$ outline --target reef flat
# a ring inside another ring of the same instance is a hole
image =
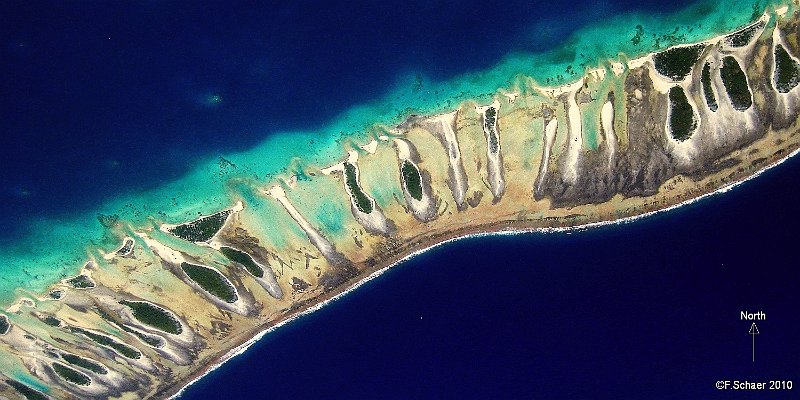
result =
[[[170,396],[241,349],[260,334],[333,299],[408,256],[445,241],[477,233],[563,229],[614,222],[673,207],[734,185],[785,159],[800,147],[797,131],[800,16],[793,12],[796,5],[766,12],[760,19],[736,32],[633,59],[616,60],[562,87],[543,87],[531,80],[498,91],[490,103],[464,102],[448,112],[434,115],[409,115],[404,122],[375,132],[367,143],[344,143],[340,163],[307,167],[269,182],[254,180],[238,183],[252,188],[252,195],[218,207],[219,211],[182,224],[132,230],[117,250],[89,260],[78,275],[65,279],[37,298],[22,298],[0,315],[1,395],[14,398],[161,398]]]

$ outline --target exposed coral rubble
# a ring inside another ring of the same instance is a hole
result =
[[[630,61],[609,64],[562,88],[544,88],[527,79],[481,103],[468,102],[445,114],[412,116],[397,126],[383,129],[366,145],[348,143],[338,164],[306,168],[301,176],[282,176],[271,182],[252,183],[258,206],[244,198],[220,206],[220,212],[177,225],[133,229],[120,234],[121,246],[111,253],[93,254],[78,275],[67,277],[42,296],[27,295],[0,314],[0,351],[3,362],[0,397],[57,398],[135,398],[168,397],[257,334],[337,295],[413,252],[445,240],[477,232],[565,228],[635,216],[685,202],[747,178],[787,157],[798,148],[797,121],[800,110],[798,16],[772,11],[742,30],[706,42],[683,45]]]

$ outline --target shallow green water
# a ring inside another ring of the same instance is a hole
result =
[[[243,197],[241,188],[229,182],[253,181],[267,183],[280,174],[300,170],[308,165],[325,165],[343,157],[342,143],[354,142],[363,143],[382,132],[382,126],[393,126],[410,113],[433,113],[451,109],[468,98],[488,103],[498,88],[512,88],[521,76],[529,76],[542,85],[555,85],[577,79],[588,68],[608,66],[608,60],[631,58],[672,45],[702,40],[744,25],[758,17],[763,10],[786,2],[775,0],[730,0],[724,1],[704,0],[678,13],[669,15],[628,14],[605,20],[576,32],[559,48],[541,54],[510,54],[499,64],[488,70],[466,74],[447,81],[435,82],[414,74],[398,78],[390,94],[381,99],[355,106],[315,132],[288,132],[270,135],[262,144],[247,151],[223,156],[236,168],[216,157],[200,163],[196,169],[182,178],[158,189],[122,197],[108,202],[94,212],[64,217],[58,220],[41,220],[32,224],[29,236],[8,247],[0,248],[0,262],[4,272],[0,278],[0,302],[7,303],[23,291],[41,291],[57,280],[74,274],[89,256],[96,256],[98,248],[110,251],[117,249],[127,228],[116,231],[105,228],[98,223],[97,214],[114,215],[134,227],[149,226],[156,222],[180,223],[230,206],[234,200]],[[330,219],[328,229],[336,229],[335,222]]]

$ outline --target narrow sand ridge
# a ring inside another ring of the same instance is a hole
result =
[[[350,200],[350,206],[352,214],[367,231],[371,233],[388,236],[394,231],[394,223],[386,217],[373,198],[362,191],[360,184],[360,178],[358,166],[358,152],[354,150],[348,151],[348,156],[346,161],[324,169],[322,171],[325,175],[336,174],[341,180]],[[378,141],[374,141],[366,146],[368,153],[371,148],[377,149]],[[365,205],[359,204],[359,197],[365,200],[369,204]],[[362,207],[368,208],[362,211]]]
[[[421,125],[430,131],[430,133],[437,137],[446,150],[450,166],[448,171],[449,179],[449,185],[454,199],[458,208],[461,209],[465,208],[466,194],[468,185],[466,173],[461,158],[461,153],[456,135],[456,127],[455,127],[458,111],[439,115],[423,122]]]
[[[606,144],[607,157],[609,167],[613,164],[615,154],[617,150],[618,144],[617,138],[614,132],[613,124],[614,122],[614,109],[613,104],[614,100],[613,93],[610,93],[607,101],[603,105],[601,113],[601,124],[604,137],[604,141]]]
[[[412,143],[402,138],[393,139],[393,143],[397,153],[401,175],[403,175],[403,163],[407,163],[419,174],[420,194],[418,199],[411,193],[408,187],[408,183],[402,185],[405,201],[409,208],[417,219],[424,222],[432,220],[437,217],[436,203],[433,197],[430,185],[430,179],[426,177],[426,172],[420,169],[419,164],[419,155],[416,149]]]
[[[489,185],[495,201],[499,201],[505,190],[505,182],[503,174],[502,149],[501,150],[500,130],[498,124],[500,106],[500,102],[496,100],[489,106],[476,106],[476,111],[481,115],[483,131],[486,137],[487,149],[486,155],[487,159],[487,169]]]

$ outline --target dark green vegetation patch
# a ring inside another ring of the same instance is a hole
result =
[[[49,293],[49,297],[55,300],[58,300],[62,298],[63,296],[63,291],[61,290],[54,290]]]
[[[404,184],[410,196],[418,201],[422,200],[422,191],[421,176],[419,171],[415,165],[405,159],[401,166],[401,172]]]
[[[10,324],[6,315],[0,315],[0,335],[7,333],[10,328]]]
[[[61,325],[61,321],[58,319],[52,316],[49,315],[44,317],[41,320],[48,325],[55,327],[59,327]]]
[[[191,280],[201,286],[204,290],[228,303],[233,303],[237,301],[238,297],[233,287],[221,273],[211,268],[205,267],[184,262],[181,267]]]
[[[678,86],[673,86],[669,92],[669,99],[671,107],[670,122],[671,134],[673,138],[679,141],[683,141],[689,138],[695,129],[697,124],[694,118],[694,112],[682,88]]]
[[[52,366],[54,370],[60,377],[68,382],[79,385],[87,386],[91,383],[91,379],[86,375],[78,371],[58,363],[53,363]]]
[[[132,239],[126,239],[123,245],[117,252],[117,254],[121,255],[125,255],[131,252],[133,248],[134,243]]]
[[[765,25],[763,21],[759,21],[759,22],[732,34],[728,35],[725,39],[728,44],[733,47],[743,47],[749,44],[752,40],[757,31]]]
[[[720,72],[722,80],[734,109],[741,111],[747,110],[752,104],[752,100],[751,93],[747,84],[747,79],[739,64],[733,56],[726,56],[723,60],[723,65]]]
[[[80,328],[72,328],[70,331],[81,334],[89,338],[99,344],[111,348],[123,356],[130,359],[140,359],[142,354],[139,351],[132,347],[118,342],[106,336],[93,333]]]
[[[497,153],[499,149],[499,142],[495,128],[496,118],[496,110],[494,107],[490,107],[485,111],[484,123],[484,127],[489,135],[489,139],[490,151],[493,153]]]
[[[162,339],[156,336],[148,335],[138,331],[129,328],[124,325],[120,327],[125,331],[134,335],[148,345],[154,347],[158,348],[163,347],[164,343]]]
[[[70,285],[77,289],[90,289],[95,287],[95,283],[88,276],[84,275],[79,275],[72,278],[67,281]]]
[[[49,398],[41,393],[27,386],[16,381],[11,380],[7,380],[4,382],[13,388],[27,399],[30,400],[46,400]]]
[[[787,93],[797,86],[800,81],[800,72],[798,68],[798,63],[794,60],[791,57],[784,47],[779,43],[775,48],[775,74],[774,78],[775,82],[775,88],[781,93]]]
[[[119,302],[132,310],[133,316],[139,321],[144,324],[165,332],[178,335],[182,332],[182,328],[177,318],[167,311],[161,308],[145,302],[131,301],[124,300]]]
[[[264,272],[262,268],[257,264],[254,261],[250,255],[246,253],[230,247],[223,246],[220,250],[223,255],[230,260],[241,265],[252,275],[258,278],[263,278]]]
[[[657,53],[653,57],[656,70],[662,75],[668,77],[674,81],[678,81],[682,80],[690,73],[692,68],[697,61],[700,54],[705,46],[701,44],[690,46],[676,47]]]
[[[68,363],[85,369],[96,373],[104,375],[108,372],[106,368],[100,364],[92,360],[91,360],[71,354],[63,354],[62,357]]]
[[[99,307],[95,309],[98,314],[105,320],[114,325],[120,328],[124,331],[131,334],[137,336],[141,340],[147,344],[153,347],[162,347],[164,343],[160,337],[148,335],[138,331],[134,330],[123,324],[118,321],[107,312],[103,309]]]
[[[210,240],[222,227],[230,214],[229,209],[209,216],[203,217],[192,222],[177,226],[169,230],[170,233],[182,239],[192,242],[204,242]]]
[[[348,162],[344,162],[344,168],[345,180],[358,210],[366,214],[372,213],[373,207],[372,203],[370,200],[362,190],[358,184],[357,179],[355,166]]]
[[[702,71],[701,77],[701,81],[704,95],[706,102],[709,108],[712,112],[716,112],[718,109],[718,105],[712,87],[712,82],[710,70],[711,67],[709,63],[706,63]]]
[[[114,324],[118,324],[117,320],[113,317],[104,309],[99,307],[95,307],[94,309],[101,317],[102,318],[107,321]]]

